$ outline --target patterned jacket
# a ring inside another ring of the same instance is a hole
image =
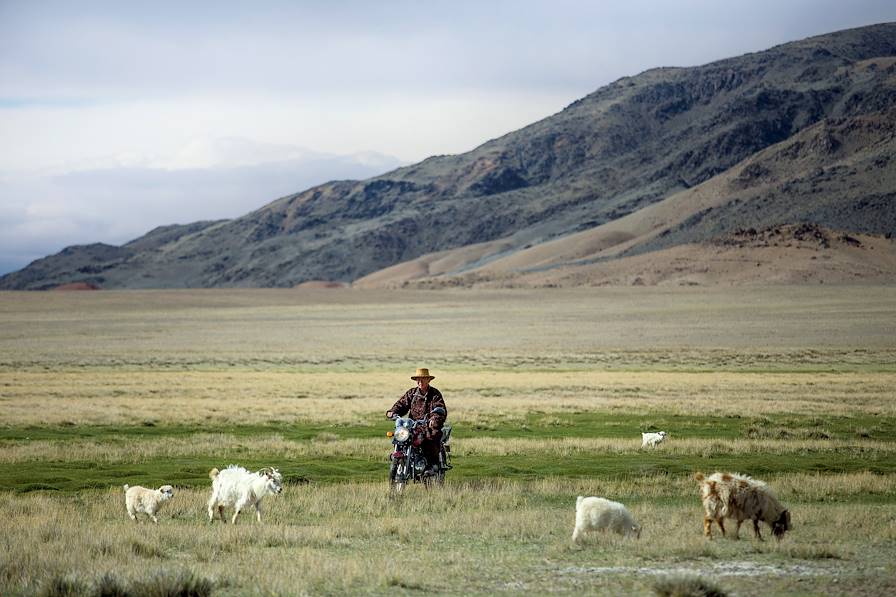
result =
[[[392,407],[390,411],[399,416],[407,414],[413,419],[418,420],[423,418],[431,412],[435,407],[442,407],[447,412],[447,408],[440,392],[434,386],[429,386],[425,395],[416,387],[409,389]],[[430,418],[429,426],[436,430],[441,430],[447,416],[433,414]]]

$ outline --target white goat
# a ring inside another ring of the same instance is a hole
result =
[[[665,440],[668,434],[664,431],[660,431],[658,432],[642,432],[642,448],[649,446],[655,448],[657,445]]]
[[[212,480],[212,494],[208,502],[208,514],[210,523],[214,521],[214,509],[217,508],[221,520],[225,522],[224,509],[227,505],[235,508],[231,523],[234,525],[242,509],[249,505],[253,505],[256,511],[257,521],[261,523],[261,510],[260,505],[262,498],[268,495],[279,494],[282,490],[282,474],[276,469],[267,467],[252,474],[244,468],[235,465],[231,465],[221,472],[216,467],[209,472],[209,476]]]
[[[593,530],[610,531],[628,537],[634,536],[640,539],[641,527],[635,521],[632,515],[623,504],[603,498],[578,496],[576,503],[576,518],[574,531],[572,537],[572,541],[579,544],[585,532]]]
[[[125,493],[127,511],[132,520],[137,521],[136,513],[144,513],[148,515],[154,523],[158,523],[157,514],[163,503],[173,497],[173,487],[170,485],[163,485],[157,490],[147,488],[140,486],[135,486],[131,487],[126,484],[123,486]]]

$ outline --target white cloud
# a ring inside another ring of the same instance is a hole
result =
[[[571,100],[564,94],[500,92],[485,93],[474,90],[462,94],[438,96],[391,92],[359,101],[356,97],[334,96],[310,101],[250,95],[223,98],[197,97],[72,108],[37,107],[0,111],[0,137],[16,141],[0,143],[0,175],[15,171],[55,168],[81,169],[90,165],[150,165],[175,168],[241,164],[253,150],[265,155],[318,153],[344,155],[370,151],[396,156],[405,161],[416,161],[433,154],[458,153],[559,110]],[[248,139],[249,147],[239,146]]]
[[[833,30],[896,19],[896,5],[882,0],[806,0],[721,3],[708,0],[654,1],[501,0],[434,3],[411,0],[315,2],[270,1],[261,6],[225,1],[130,3],[110,0],[44,1],[0,0],[0,270],[37,252],[50,252],[72,243],[125,241],[159,224],[234,216],[321,180],[290,172],[282,163],[295,162],[295,172],[346,178],[386,170],[390,162],[375,157],[384,153],[410,163],[434,154],[458,153],[547,116],[613,79],[656,66],[698,64]]]
[[[278,161],[251,164],[251,142],[235,143],[242,150],[234,153],[232,140],[222,144],[230,150],[231,165],[200,168],[111,167],[62,173],[12,177],[0,182],[0,274],[23,267],[36,258],[57,252],[68,245],[101,242],[119,245],[138,237],[159,225],[238,217],[275,199],[332,179],[354,178],[363,179],[399,166],[401,162],[385,155],[366,153],[361,158],[311,153]]]

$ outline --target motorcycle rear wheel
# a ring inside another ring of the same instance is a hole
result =
[[[422,479],[424,486],[428,488],[435,486],[443,486],[445,478],[445,471],[441,468],[438,473],[430,475],[429,474],[425,475]]]

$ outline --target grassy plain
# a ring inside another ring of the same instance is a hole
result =
[[[0,593],[60,592],[60,585],[88,592],[104,583],[136,590],[157,576],[206,580],[216,594],[587,592],[649,594],[662,578],[695,573],[733,594],[876,594],[896,589],[896,395],[896,290],[889,288],[778,288],[760,289],[613,289],[473,292],[239,291],[0,293]],[[450,408],[456,465],[445,488],[428,492],[415,487],[401,500],[388,499],[385,484],[388,422],[381,415],[411,383],[407,376],[416,366],[430,366]],[[796,529],[782,542],[704,541],[693,471],[736,470],[764,478],[793,510]],[[209,469],[235,462],[250,467],[279,466],[290,485],[265,504],[265,525],[245,519],[233,528],[204,522]],[[569,545],[576,495],[607,496],[629,504],[646,529],[639,543],[600,536],[581,549]],[[121,484],[175,484],[177,493],[156,526],[127,520],[120,488]],[[639,431],[665,428],[672,437],[656,450],[640,450]]]

